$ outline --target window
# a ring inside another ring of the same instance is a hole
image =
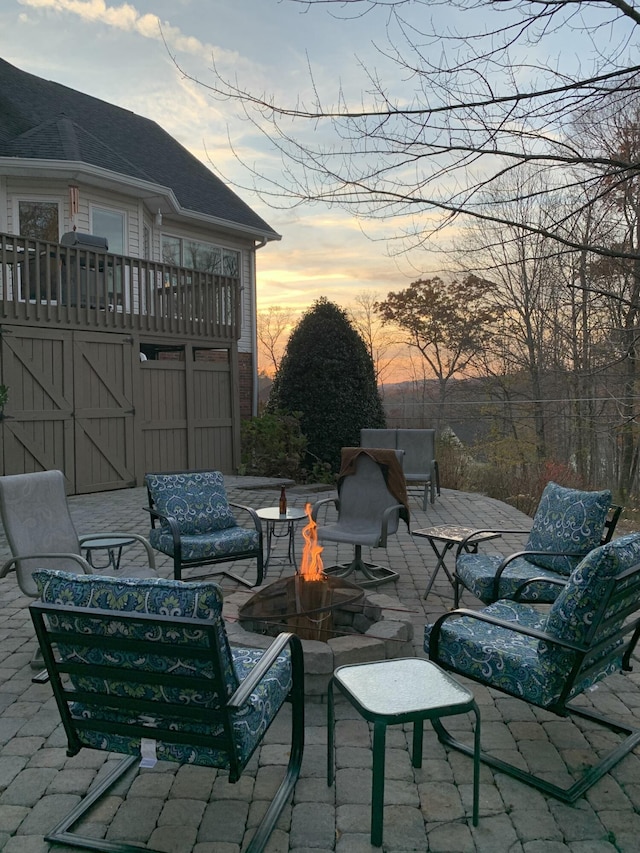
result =
[[[19,201],[19,232],[20,236],[58,243],[59,239],[59,207],[57,202],[35,201]]]
[[[125,217],[123,213],[119,211],[93,207],[92,210],[92,232],[95,236],[106,237],[108,242],[108,250],[113,253],[120,254],[124,254],[125,250],[125,235],[124,231]]]
[[[164,263],[226,276],[239,277],[239,252],[223,248],[207,242],[182,239],[162,234],[162,259]]]

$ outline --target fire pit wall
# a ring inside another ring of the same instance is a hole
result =
[[[302,639],[305,667],[305,694],[308,700],[321,702],[326,698],[329,680],[336,667],[348,664],[414,656],[413,640],[413,625],[408,610],[397,598],[365,590],[364,605],[356,613],[344,611],[334,616],[334,627],[345,631],[345,635],[324,641]],[[252,629],[252,625],[246,621],[240,622],[240,610],[252,594],[243,590],[225,597],[223,614],[225,618],[229,639],[232,645],[253,648],[267,648],[272,641],[271,637]]]

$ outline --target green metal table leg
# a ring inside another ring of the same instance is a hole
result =
[[[386,723],[375,720],[373,732],[373,758],[372,781],[371,826],[371,845],[378,847],[382,846],[384,797],[385,769],[385,755]]]
[[[414,721],[413,729],[412,763],[414,768],[422,768],[423,736],[423,722],[422,718]]]
[[[480,761],[481,748],[480,743],[480,716],[479,709],[475,701],[473,704],[473,711],[475,715],[474,738],[473,775],[473,825],[478,826],[479,810],[479,783]]]
[[[333,679],[330,679],[328,687],[327,704],[327,783],[329,787],[333,784],[335,776],[335,759],[334,752],[335,726],[333,684]]]

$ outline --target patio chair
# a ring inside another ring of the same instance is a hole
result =
[[[63,473],[57,470],[45,471],[0,477],[0,513],[12,557],[0,567],[0,577],[4,577],[10,570],[15,570],[19,587],[23,593],[31,597],[38,596],[38,589],[31,575],[36,568],[55,568],[77,573],[92,573],[97,572],[82,555],[82,544],[91,540],[111,540],[116,537],[139,542],[146,550],[148,567],[121,567],[117,576],[156,577],[154,551],[144,536],[128,532],[116,532],[90,533],[79,536],[72,520],[66,494]],[[109,573],[104,569],[100,569],[100,574]]]
[[[390,448],[404,451],[403,469],[408,488],[416,484],[422,486],[422,510],[426,512],[428,498],[433,505],[436,496],[441,494],[438,462],[435,458],[435,429],[376,429],[366,428],[360,430],[360,443],[363,448]]]
[[[458,607],[462,589],[466,589],[486,604],[502,599],[518,596],[519,600],[553,603],[562,588],[555,582],[559,579],[566,581],[578,562],[593,548],[610,541],[623,508],[611,504],[611,492],[607,490],[590,492],[566,488],[549,481],[543,492],[530,530],[498,530],[486,528],[477,529],[463,540],[456,552],[454,580],[454,606]],[[529,534],[524,548],[506,557],[501,554],[486,554],[473,549],[475,536],[486,533],[513,534]],[[538,583],[526,586],[534,578]]]
[[[218,768],[228,771],[229,782],[236,783],[286,699],[292,703],[290,753],[287,767],[278,791],[267,790],[268,807],[246,849],[246,853],[262,852],[299,776],[304,746],[304,681],[302,645],[297,635],[282,633],[264,650],[229,647],[222,614],[222,591],[216,583],[185,583],[164,579],[123,580],[50,571],[34,572],[42,598],[29,606],[67,738],[67,754],[72,757],[85,748],[122,754],[126,756],[45,837],[50,842],[118,853],[148,848],[73,831],[73,827],[132,766],[151,767],[159,760]]]
[[[409,489],[414,483],[423,485],[422,510],[427,511],[427,499],[434,505],[436,494],[440,497],[440,486],[439,467],[435,455],[435,429],[397,429],[397,448],[405,451],[403,466],[406,479]]]
[[[166,473],[147,473],[145,479],[152,522],[149,540],[155,549],[173,558],[173,573],[176,580],[182,579],[183,569],[254,558],[257,563],[257,579],[253,582],[224,568],[198,577],[221,575],[231,578],[246,586],[261,585],[263,578],[263,547],[261,522],[254,510],[246,506],[228,501],[222,473],[217,471],[182,471]],[[232,509],[239,510],[249,515],[252,527],[239,526]]]
[[[542,613],[535,605],[502,600],[477,611],[460,609],[448,612],[425,630],[425,648],[431,660],[444,668],[563,717],[571,715],[590,720],[626,737],[605,756],[596,756],[596,762],[582,776],[565,787],[484,752],[480,756],[486,764],[565,802],[574,802],[640,742],[640,730],[595,712],[584,701],[577,705],[570,701],[584,693],[586,698],[593,686],[614,672],[631,670],[630,659],[640,635],[640,534],[634,533],[617,539],[593,550],[581,561],[566,581],[557,580],[561,592],[547,613]],[[439,722],[436,728],[441,742],[472,756],[473,747],[455,740]],[[526,765],[526,755],[520,755],[519,759]]]
[[[354,557],[350,562],[324,568],[325,574],[343,578],[359,573],[359,578],[351,578],[362,587],[370,587],[394,580],[398,577],[398,571],[362,560],[362,547],[386,547],[388,536],[397,532],[400,517],[409,525],[409,514],[405,482],[402,470],[402,452],[390,449],[342,448],[341,467],[338,483],[338,499],[331,498],[318,501],[312,506],[312,518],[317,521],[318,513],[321,507],[334,503],[338,511],[337,523],[317,525],[318,541],[354,544],[355,550]]]

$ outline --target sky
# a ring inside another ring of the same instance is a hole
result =
[[[382,19],[376,14],[355,20],[337,20],[325,6],[307,8],[282,0],[30,0],[2,0],[0,7],[0,56],[19,68],[151,118],[230,184],[283,238],[259,250],[257,261],[258,307],[280,306],[296,311],[307,309],[321,295],[347,308],[361,292],[374,292],[381,298],[418,278],[415,259],[394,257],[385,238],[390,235],[383,223],[362,224],[342,211],[308,203],[291,209],[275,209],[265,204],[251,191],[251,178],[243,162],[259,169],[277,170],[280,165],[248,123],[240,121],[236,104],[213,98],[204,87],[184,77],[179,68],[202,83],[212,82],[212,56],[223,75],[239,75],[259,91],[269,91],[285,98],[309,88],[308,66],[319,84],[355,92],[360,85],[355,76],[354,50],[362,58],[374,52],[369,41],[379,35]],[[417,263],[428,267],[428,258],[420,257]]]

